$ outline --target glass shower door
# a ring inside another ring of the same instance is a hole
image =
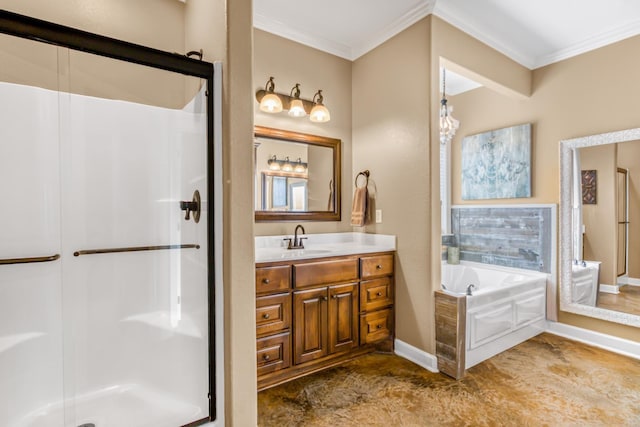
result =
[[[61,404],[63,395],[62,300],[60,229],[60,202],[57,74],[56,69],[58,48],[0,33],[0,141],[0,275],[0,426],[30,426],[38,413]],[[62,410],[48,418],[51,426],[61,426],[63,422]]]
[[[206,419],[209,415],[209,364],[207,232],[207,104],[203,81],[197,78],[70,50],[68,60],[62,62],[62,74],[67,76],[68,89],[61,106],[62,174],[62,236],[64,299],[66,425],[175,427]]]
[[[0,211],[0,427],[127,427],[200,425],[210,418],[211,361],[209,329],[212,325],[209,264],[209,199],[210,117],[206,80],[0,33],[0,198],[3,207]],[[204,70],[193,73],[211,78]]]

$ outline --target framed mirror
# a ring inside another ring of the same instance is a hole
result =
[[[255,175],[255,221],[341,221],[341,141],[337,139],[265,127],[256,126],[254,130],[254,140],[256,164]]]
[[[640,327],[640,243],[633,240],[640,234],[640,164],[637,160],[640,156],[640,128],[637,128],[561,141],[561,209],[560,213],[561,229],[561,291],[560,306],[561,310],[628,325]]]

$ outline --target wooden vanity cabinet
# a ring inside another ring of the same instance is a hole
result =
[[[393,347],[394,326],[393,253],[380,253],[293,261],[256,264],[256,323],[258,378],[258,389],[261,390],[310,373],[336,365],[375,350],[391,351]]]

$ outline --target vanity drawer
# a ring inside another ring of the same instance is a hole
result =
[[[390,308],[378,311],[362,314],[360,320],[360,345],[377,342],[389,338],[393,327],[393,312]]]
[[[390,254],[388,255],[380,255],[364,257],[360,258],[361,268],[361,278],[364,279],[383,276],[392,275],[394,270],[394,256]]]
[[[257,367],[257,374],[258,376],[286,368],[290,366],[290,336],[288,332],[281,334],[258,339],[256,343]]]
[[[370,311],[389,306],[393,304],[393,289],[392,282],[390,277],[383,277],[385,278],[376,279],[369,281],[361,282],[360,287],[360,311]]]
[[[294,280],[296,288],[306,287],[315,285],[333,283],[352,281],[358,280],[358,258],[346,258],[342,259],[314,262],[293,265]]]
[[[283,265],[285,266],[263,267],[256,268],[256,293],[260,294],[278,291],[285,291],[291,288],[291,270],[289,265]]]
[[[290,328],[291,322],[291,295],[288,293],[259,297],[256,298],[256,332],[257,336],[262,336],[282,331]]]

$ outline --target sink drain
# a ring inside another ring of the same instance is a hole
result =
[[[86,424],[82,424],[76,427],[95,427],[97,426],[93,423],[84,423]]]

